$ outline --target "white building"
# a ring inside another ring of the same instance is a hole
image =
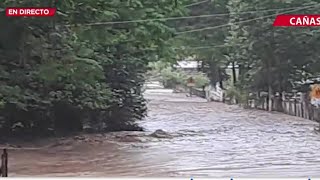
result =
[[[197,71],[200,66],[201,68],[201,62],[195,61],[188,61],[184,60],[186,61],[179,61],[178,60],[177,65],[174,66],[175,68],[180,69],[187,71]]]

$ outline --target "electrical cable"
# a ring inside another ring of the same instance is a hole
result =
[[[309,6],[311,5],[307,6],[303,6],[286,8],[264,9],[252,11],[248,11],[237,13],[224,13],[214,14],[200,15],[190,16],[170,17],[165,18],[145,19],[132,20],[122,21],[116,21],[102,22],[86,23],[82,24],[78,24],[78,25],[87,26],[94,26],[107,25],[120,24],[139,23],[145,22],[160,21],[180,20],[186,19],[201,18],[216,17],[234,15],[244,14],[257,13],[266,12],[282,10],[287,10],[292,9],[296,10],[296,8],[308,8],[313,6],[315,5]],[[65,25],[68,26],[73,26],[71,25]]]
[[[205,0],[204,1],[196,2],[185,6],[183,6],[188,8],[194,6],[208,2],[210,0]]]
[[[234,23],[230,23],[216,26],[211,27],[207,27],[198,29],[196,29],[185,31],[179,32],[175,34],[183,34],[187,33],[196,32],[207,30],[217,29],[222,27],[226,27],[231,25],[235,25],[243,23],[249,22],[266,18],[276,16],[281,14],[293,12],[305,9],[312,8],[312,7],[315,8],[315,7],[320,5],[320,4],[316,4],[318,5],[307,6],[299,8],[292,10],[279,13],[275,14],[267,15],[268,16],[263,16],[256,18],[240,21]]]

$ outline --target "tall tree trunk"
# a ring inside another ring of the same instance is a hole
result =
[[[233,80],[233,84],[234,86],[237,82],[237,80],[236,71],[235,63],[233,60],[232,65],[232,70]]]
[[[211,85],[215,86],[217,82],[218,82],[220,77],[219,76],[218,69],[215,63],[213,62],[209,62],[209,66],[208,73]]]
[[[224,89],[223,82],[221,80],[219,83],[221,89]]]
[[[200,60],[198,58],[196,62],[197,62],[197,72],[201,72],[201,65],[198,64],[200,64]]]
[[[220,88],[223,89],[224,88],[223,85],[223,80],[222,75],[221,68],[218,68],[219,84]]]
[[[204,61],[201,61],[201,69],[203,72],[207,72],[206,71],[204,67],[205,63],[204,65]]]

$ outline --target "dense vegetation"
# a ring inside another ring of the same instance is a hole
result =
[[[148,62],[158,60],[173,54],[168,40],[173,37],[175,29],[168,26],[162,20],[125,23],[98,24],[102,22],[128,21],[139,19],[151,19],[181,15],[184,8],[181,1],[123,0],[102,1],[98,0],[73,0],[61,1],[49,0],[45,1],[41,0],[20,1],[16,0],[6,0],[0,3],[4,7],[32,7],[37,6],[58,8],[58,14],[53,18],[7,18],[2,10],[0,22],[0,98],[1,102],[0,113],[0,129],[1,135],[46,135],[54,133],[67,133],[81,131],[85,129],[95,131],[140,130],[135,123],[146,115],[146,105],[141,91]]]
[[[242,88],[252,91],[268,91],[271,96],[276,92],[290,91],[295,88],[298,88],[296,82],[312,78],[319,76],[320,68],[319,54],[315,49],[319,44],[319,28],[290,28],[272,27],[271,25],[274,19],[266,18],[231,26],[229,32],[226,43],[235,47],[229,49],[233,52],[228,53],[228,58],[233,62],[237,63],[240,67],[239,83],[237,85]],[[239,11],[249,11],[256,10],[258,6],[261,9],[286,8],[286,10],[278,10],[277,12],[267,13],[262,11],[257,15],[266,16],[279,12],[290,13],[301,13],[306,14],[319,13],[318,6],[320,5],[315,2],[309,1],[290,1],[286,2],[272,1],[268,2],[252,1],[249,3],[245,1],[230,1],[228,5],[231,14]],[[243,18],[235,16],[231,16],[229,21],[232,23],[238,20],[243,20]],[[295,8],[288,9],[290,6]]]
[[[273,0],[269,1],[249,0],[217,0],[204,2],[192,8],[192,15],[224,13],[221,15],[213,16],[206,18],[189,19],[179,23],[191,25],[187,29],[183,26],[185,33],[181,33],[183,41],[198,46],[213,46],[208,48],[196,49],[191,53],[196,53],[200,59],[204,61],[204,71],[207,71],[212,83],[223,82],[228,77],[225,72],[228,65],[233,65],[234,90],[248,94],[252,92],[266,91],[271,96],[284,91],[291,91],[295,89],[302,91],[307,91],[309,86],[302,86],[298,83],[312,78],[319,77],[320,69],[319,53],[316,49],[320,43],[319,38],[320,36],[318,28],[294,28],[272,27],[276,14],[315,14],[319,13],[319,1],[283,1]],[[239,65],[239,74],[237,77],[234,68]]]
[[[147,72],[147,76],[149,80],[157,81],[161,82],[164,86],[166,88],[175,88],[177,84],[178,85],[182,85],[186,87],[188,82],[188,80],[191,76],[194,79],[195,83],[195,88],[202,88],[207,85],[209,84],[209,80],[207,76],[207,75],[202,72],[187,72],[181,69],[175,67],[171,64],[167,62],[157,61],[158,62],[153,62],[149,64],[149,66],[150,70]]]
[[[212,84],[219,82],[223,86],[223,81],[229,78],[226,73],[227,65],[239,66],[239,77],[234,76],[234,86],[244,92],[268,91],[271,96],[276,92],[289,91],[297,87],[295,82],[319,76],[320,65],[318,49],[320,33],[318,28],[291,28],[271,27],[276,13],[319,13],[319,7],[316,0],[267,1],[251,0],[222,0],[204,1],[200,3],[196,0],[112,0],[108,1],[98,0],[68,0],[64,1],[46,0],[31,0],[27,1],[5,0],[0,3],[0,70],[0,135],[43,135],[61,132],[75,132],[87,129],[94,131],[140,130],[135,123],[146,115],[146,104],[141,92],[149,62],[158,61],[173,62],[184,56],[195,54],[203,63],[203,71],[208,74]],[[7,18],[1,8],[9,6],[51,6],[58,8],[58,14],[53,18]],[[181,19],[173,21],[167,21],[160,18],[214,14],[220,14],[215,16]],[[137,19],[160,19],[158,20],[121,23],[121,21],[139,20]]]

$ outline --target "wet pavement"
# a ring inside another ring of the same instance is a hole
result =
[[[320,136],[314,129],[318,126],[315,122],[278,113],[255,110],[246,110],[236,106],[213,102],[208,102],[203,99],[195,97],[186,97],[186,94],[174,94],[171,90],[159,89],[146,90],[145,96],[149,101],[149,110],[148,117],[140,123],[148,132],[123,132],[101,135],[97,138],[103,141],[102,143],[72,143],[56,147],[34,150],[13,150],[9,151],[10,158],[9,175],[14,176],[91,176],[96,177],[115,176],[119,177],[130,176],[157,177],[177,176],[186,177],[276,177],[320,177]],[[147,135],[160,128],[173,136],[165,138],[154,138]],[[122,141],[115,137],[130,137],[130,140]]]

